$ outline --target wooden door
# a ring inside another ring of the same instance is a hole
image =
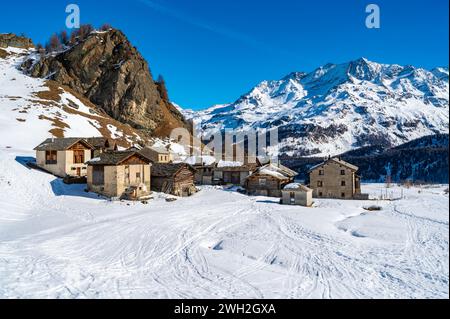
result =
[[[77,168],[76,169],[76,175],[79,177],[81,177],[81,168],[79,167]]]
[[[240,185],[240,172],[233,172],[231,175],[231,183],[235,185]]]

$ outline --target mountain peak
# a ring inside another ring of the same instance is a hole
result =
[[[201,125],[207,134],[213,134],[225,128],[241,131],[246,131],[278,128],[280,143],[280,153],[295,156],[313,156],[337,155],[357,148],[374,145],[385,146],[395,146],[423,136],[438,133],[448,133],[449,118],[448,114],[449,104],[448,68],[437,68],[431,72],[420,68],[376,63],[363,57],[346,63],[324,65],[307,74],[295,71],[278,81],[264,81],[253,90],[228,106],[210,111],[203,111],[199,117],[204,121]]]

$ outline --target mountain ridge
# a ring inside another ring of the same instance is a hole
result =
[[[448,133],[448,67],[441,67],[428,70],[411,66],[390,65],[372,62],[365,58],[360,58],[356,60],[340,64],[329,63],[310,72],[292,72],[279,80],[263,81],[233,103],[196,112],[190,110],[183,112],[187,118],[198,120],[197,127],[202,129],[206,134],[212,134],[227,128],[241,131],[271,129],[279,129],[281,154],[301,156],[319,156],[334,155],[362,147],[379,144],[389,147],[399,145],[423,136],[439,133]]]

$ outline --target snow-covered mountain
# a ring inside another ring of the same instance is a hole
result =
[[[176,153],[182,156],[185,152],[182,146],[167,139],[149,138],[144,135],[138,130],[113,118],[100,108],[92,103],[85,97],[66,86],[61,85],[56,82],[28,76],[21,70],[21,66],[24,61],[38,61],[40,57],[34,48],[22,48],[9,46],[0,50],[0,148],[12,148],[30,151],[48,137],[94,137],[103,136],[115,140],[118,145],[125,148],[139,144],[154,144],[158,146],[169,146]]]
[[[355,61],[341,64],[327,64],[310,73],[292,73],[277,81],[264,81],[232,104],[216,106],[201,112],[185,111],[185,116],[195,120],[205,133],[209,134],[228,128],[240,131],[271,129],[277,128],[279,132],[281,152],[288,155],[313,156],[321,156],[341,154],[350,150],[372,145],[396,146],[421,137],[438,133],[449,133],[449,68],[437,68],[430,71],[412,66],[389,65],[376,63],[362,58]]]
[[[32,149],[48,137],[65,137],[84,136],[89,137],[104,136],[115,140],[122,146],[126,147],[143,140],[137,131],[111,118],[86,99],[66,87],[61,86],[54,82],[30,77],[24,74],[19,68],[25,59],[32,57],[39,58],[33,49],[26,49],[10,47],[2,49],[4,58],[0,58],[0,131],[1,137],[0,146],[16,148],[27,150]]]

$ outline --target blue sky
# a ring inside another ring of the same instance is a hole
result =
[[[165,77],[171,99],[185,108],[201,109],[216,104],[232,102],[262,80],[278,79],[293,71],[311,71],[327,62],[340,63],[364,57],[374,61],[386,63],[411,64],[427,68],[439,66],[448,66],[449,52],[449,3],[445,0],[360,0],[344,1],[322,0],[276,0],[130,0],[126,1],[104,0],[73,0],[69,1],[24,1],[18,6],[14,1],[2,2],[0,16],[0,32],[24,33],[36,42],[45,42],[53,32],[64,29],[66,16],[65,8],[70,2],[80,5],[82,23],[91,23],[98,26],[106,22],[124,31],[148,61],[155,79],[159,73]],[[367,29],[365,25],[365,7],[372,2],[378,4],[381,10],[381,29]]]

